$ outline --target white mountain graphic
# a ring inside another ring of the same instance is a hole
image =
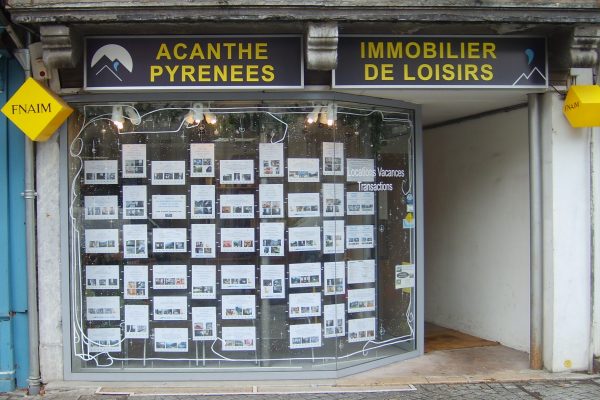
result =
[[[529,81],[533,74],[536,73],[545,81],[546,81],[546,76],[542,73],[541,73],[537,67],[534,67],[529,73],[529,74],[522,73],[519,77],[513,84],[513,86],[516,86],[523,78],[525,81]]]
[[[97,77],[103,70],[105,70],[111,72],[118,80],[122,82],[123,81],[108,65],[104,65],[96,74]]]

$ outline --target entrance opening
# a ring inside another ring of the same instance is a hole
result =
[[[527,107],[513,107],[494,113],[487,113],[475,118],[467,118],[424,130],[425,268],[425,351],[456,346],[487,345],[487,341],[525,352],[529,350],[529,157]],[[451,329],[445,332],[436,327]]]

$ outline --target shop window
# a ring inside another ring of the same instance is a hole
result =
[[[70,120],[68,136],[71,317],[71,372],[182,370],[198,372],[280,371],[336,371],[416,351],[416,315],[415,123],[413,110],[336,101],[321,100],[299,102],[263,101],[258,104],[233,102],[106,103],[75,106],[78,114]]]

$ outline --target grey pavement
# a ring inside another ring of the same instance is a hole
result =
[[[163,394],[159,395],[151,394],[114,395],[108,394],[98,394],[88,389],[77,389],[53,390],[41,396],[28,396],[22,391],[0,394],[0,400],[184,400],[298,400],[382,400],[405,399],[459,399],[464,400],[479,399],[492,400],[497,399],[508,400],[517,399],[600,400],[600,378],[571,380],[552,380],[505,382],[434,384],[407,385],[399,390],[387,390],[383,387],[379,388],[366,388],[359,392],[354,391],[289,393],[267,394],[263,393],[249,394],[221,394],[213,395],[207,394],[199,395]]]

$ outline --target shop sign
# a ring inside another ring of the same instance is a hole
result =
[[[600,86],[594,85],[575,85],[570,87],[566,97],[563,109],[564,114],[572,127],[591,127],[600,126]]]
[[[54,133],[73,111],[63,100],[33,78],[28,78],[3,107],[1,110],[15,125],[33,141],[44,141],[50,138]]]
[[[125,37],[88,37],[85,41],[85,67],[84,88],[91,91],[102,90],[153,90],[157,89],[180,90],[209,89],[248,89],[303,88],[303,68],[302,37],[297,35],[285,35],[283,36],[159,36]]]
[[[536,37],[475,36],[386,36],[340,35],[338,47],[338,68],[334,71],[333,86],[339,88],[486,88],[545,89],[548,84],[546,45],[546,38]]]

